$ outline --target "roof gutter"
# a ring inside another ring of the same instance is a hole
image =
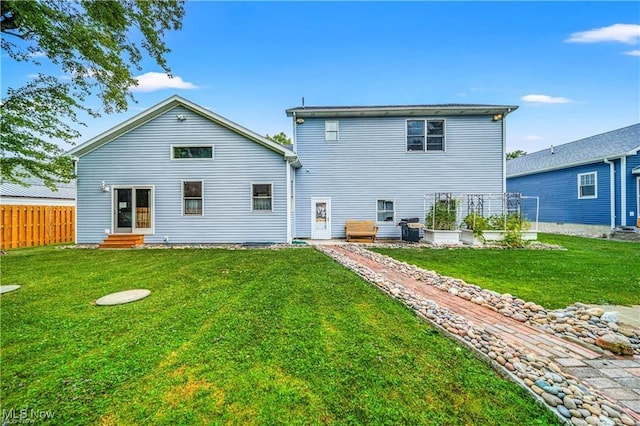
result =
[[[610,160],[605,158],[603,163],[609,164],[610,168],[610,223],[611,229],[615,229],[615,163]]]
[[[608,164],[607,160],[611,160],[618,159],[627,154],[622,154],[618,155],[614,155],[613,157],[599,157],[586,160],[577,161],[573,163],[556,165],[548,167],[521,172],[509,174],[507,177],[511,178],[530,175],[535,174],[569,168],[593,163],[599,162],[604,160]],[[515,161],[514,159],[509,161]]]

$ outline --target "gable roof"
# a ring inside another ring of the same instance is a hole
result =
[[[281,145],[266,138],[205,108],[202,107],[177,95],[174,95],[169,98],[118,125],[72,149],[65,154],[66,156],[81,157],[84,155],[150,121],[164,113],[178,106],[182,106],[199,115],[210,120],[215,123],[251,140],[269,149],[282,155],[296,167],[300,166],[297,154]]]
[[[628,155],[634,155],[640,151],[640,123],[630,126],[589,137],[522,156],[506,162],[507,172],[507,177],[513,177],[543,172],[597,162]]]
[[[359,117],[363,116],[372,117],[397,116],[428,115],[490,115],[501,114],[505,116],[509,113],[514,111],[519,107],[512,105],[457,104],[430,104],[425,105],[398,105],[376,106],[303,106],[287,109],[286,114],[290,117]]]

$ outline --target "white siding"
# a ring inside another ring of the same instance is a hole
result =
[[[147,123],[83,156],[78,163],[77,243],[95,243],[103,241],[105,229],[110,229],[112,224],[112,191],[107,193],[100,190],[102,180],[108,185],[153,185],[155,189],[155,234],[144,237],[147,243],[162,242],[166,235],[171,243],[279,242],[286,242],[286,163],[282,155],[272,151],[183,107],[176,107]],[[182,217],[181,184],[182,180],[202,180],[204,184],[204,217]],[[215,160],[171,160],[171,144],[213,144],[215,148]],[[251,183],[273,183],[273,212],[265,213],[251,211]],[[181,122],[175,118],[181,113],[188,118]]]
[[[400,228],[394,225],[403,217],[419,217],[423,223],[423,194],[437,192],[503,192],[503,160],[502,121],[494,121],[489,116],[446,116],[446,152],[406,152],[406,119],[426,118],[430,117],[344,118],[339,119],[340,141],[326,142],[324,136],[324,119],[305,118],[305,123],[296,126],[297,152],[304,166],[296,171],[296,238],[310,238],[310,197],[332,197],[332,237],[344,237],[344,224],[347,219],[376,220],[376,199],[395,200],[395,223],[380,224],[379,237],[400,237]]]

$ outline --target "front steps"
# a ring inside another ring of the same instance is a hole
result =
[[[109,234],[107,237],[99,246],[100,249],[128,249],[143,245],[144,243],[144,235],[134,234]]]

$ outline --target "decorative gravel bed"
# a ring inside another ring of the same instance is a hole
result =
[[[640,331],[625,325],[619,325],[617,317],[614,313],[608,312],[579,303],[560,309],[548,311],[543,307],[532,302],[526,302],[509,294],[502,294],[466,283],[462,280],[440,275],[371,251],[361,246],[350,245],[342,247],[365,257],[371,259],[453,295],[486,307],[521,322],[526,322],[550,333],[563,336],[573,341],[579,341],[593,349],[594,345],[625,355],[640,354]],[[615,342],[613,346],[608,343]]]
[[[592,388],[582,383],[574,377],[563,373],[558,365],[546,358],[523,352],[500,339],[485,329],[469,323],[465,318],[439,306],[435,302],[419,296],[327,246],[316,246],[319,250],[356,272],[364,278],[415,311],[419,315],[440,327],[445,333],[467,345],[530,392],[540,401],[547,405],[567,424],[580,425],[636,425],[634,419],[627,415],[623,408],[605,398]],[[344,245],[343,248],[375,260],[385,265],[457,296],[500,312],[517,320],[545,327],[548,332],[561,335],[573,335],[578,340],[590,339],[604,331],[608,334],[620,335],[630,341],[634,351],[638,354],[638,336],[636,331],[629,332],[630,338],[620,334],[621,327],[617,332],[594,313],[581,306],[574,306],[549,313],[541,306],[465,283],[461,280],[442,276],[367,250],[358,245]]]

